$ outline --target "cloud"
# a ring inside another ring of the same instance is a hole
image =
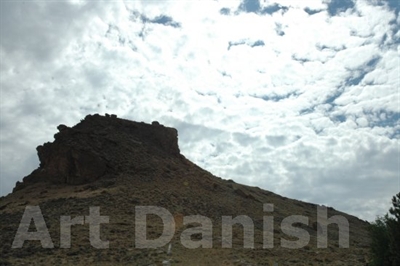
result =
[[[369,220],[386,212],[392,196],[399,191],[398,144],[400,134],[399,85],[399,48],[400,38],[398,8],[389,1],[281,1],[208,1],[199,3],[170,1],[65,2],[1,2],[1,30],[0,61],[1,79],[0,132],[1,154],[0,160],[1,196],[11,192],[15,182],[38,166],[35,146],[51,140],[57,125],[63,123],[72,126],[89,113],[113,113],[132,120],[150,122],[155,120],[179,130],[179,143],[182,153],[188,158],[216,175],[250,185],[255,185],[285,196],[331,206]]]

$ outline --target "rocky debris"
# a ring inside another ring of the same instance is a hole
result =
[[[157,122],[150,124],[135,122],[118,118],[114,115],[101,116],[97,114],[86,116],[84,120],[71,128],[62,124],[57,127],[59,132],[54,135],[56,141],[46,143],[37,147],[38,156],[40,161],[40,167],[34,171],[21,182],[17,182],[14,191],[21,189],[28,183],[41,182],[62,183],[75,185],[93,182],[104,177],[114,177],[123,172],[136,171],[142,171],[152,167],[150,158],[172,156],[181,157],[178,145],[177,129],[166,127]]]

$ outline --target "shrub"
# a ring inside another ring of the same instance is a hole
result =
[[[371,265],[374,266],[386,266],[386,265],[390,266],[390,262],[389,257],[390,257],[389,244],[389,240],[387,223],[388,215],[383,216],[385,217],[378,217],[375,222],[370,225],[369,232],[372,240],[371,245],[372,260]]]
[[[387,221],[389,241],[389,248],[391,255],[392,266],[393,265],[400,265],[400,193],[399,193],[395,196],[393,196],[392,201],[393,207],[389,209],[389,212],[394,218]]]
[[[385,216],[377,218],[374,223],[371,224],[369,230],[372,241],[371,246],[372,259],[371,264],[373,266],[387,266],[400,265],[400,193],[392,198],[393,207],[389,209],[390,217],[387,213]]]

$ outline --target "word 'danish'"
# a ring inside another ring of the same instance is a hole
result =
[[[175,221],[173,215],[165,208],[154,206],[136,206],[134,219],[135,233],[134,243],[136,248],[157,248],[167,245],[175,235]],[[71,226],[88,224],[90,243],[94,248],[102,249],[109,248],[109,241],[100,239],[100,224],[109,223],[109,216],[100,216],[100,207],[89,207],[89,216],[60,216],[60,248],[71,248]],[[55,248],[39,206],[26,206],[11,248],[22,248],[25,241],[30,240],[40,241],[43,248]],[[201,248],[213,248],[213,224],[210,218],[200,215],[183,216],[183,225],[195,224],[200,226],[193,226],[184,230],[180,235],[180,241],[183,246],[190,249]],[[327,208],[323,206],[317,206],[317,248],[328,248],[328,224],[337,224],[339,229],[338,238],[340,248],[349,248],[349,223],[345,217],[338,215],[327,218]],[[232,229],[235,224],[243,226],[243,248],[254,248],[254,222],[249,216],[245,215],[234,216],[221,216],[221,248],[232,248]],[[297,249],[305,247],[310,241],[310,235],[308,231],[299,227],[299,224],[309,226],[309,217],[301,215],[291,215],[281,220],[280,229],[285,235],[296,238],[296,240],[281,239],[280,244],[282,248]],[[263,249],[269,249],[274,247],[274,217],[266,214],[263,218]],[[157,239],[147,239],[147,215],[155,215],[162,219],[163,227],[163,232]],[[274,205],[265,203],[262,210],[267,214],[273,212]],[[32,220],[36,228],[36,232],[28,232]],[[192,236],[201,234],[201,239],[192,240]]]

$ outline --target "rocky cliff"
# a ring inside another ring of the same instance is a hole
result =
[[[119,174],[149,170],[152,166],[152,159],[159,157],[181,157],[178,145],[177,129],[166,127],[156,122],[149,124],[135,122],[118,118],[114,115],[101,116],[96,114],[87,116],[80,123],[72,127],[58,125],[59,132],[54,135],[55,141],[46,143],[37,147],[38,156],[40,161],[40,167],[16,184],[14,191],[21,189],[29,183],[41,182],[62,183],[75,185],[89,183],[102,178],[115,177]]]

